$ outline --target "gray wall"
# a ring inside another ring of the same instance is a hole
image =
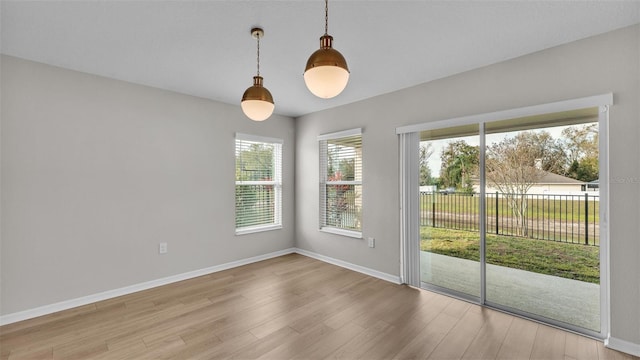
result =
[[[634,26],[424,84],[337,108],[307,115],[297,119],[296,142],[296,241],[297,247],[394,275],[399,275],[399,210],[398,139],[393,130],[399,126],[509,109],[613,92],[615,104],[610,112],[611,240],[611,335],[640,345],[640,160],[640,89],[640,26]],[[363,235],[377,238],[376,248],[369,249],[366,241],[318,232],[318,147],[316,137],[320,134],[363,126],[363,182]]]
[[[2,55],[1,62],[1,168],[2,223],[1,236],[1,314],[7,314],[208,267],[294,247],[293,179],[295,128],[293,119],[276,115],[261,124],[245,118],[239,107],[72,71]],[[283,230],[238,236],[234,235],[234,135],[236,131],[284,139],[283,152]],[[158,255],[158,242],[168,242],[168,255]]]

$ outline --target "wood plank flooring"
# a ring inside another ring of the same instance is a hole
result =
[[[0,327],[0,359],[367,359],[634,359],[634,357],[605,348],[600,342],[437,294],[387,282],[296,254],[292,254],[265,261],[21,322]]]

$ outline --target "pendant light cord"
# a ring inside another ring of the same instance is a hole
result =
[[[260,76],[260,35],[256,36],[257,40],[257,76]]]
[[[328,35],[328,0],[325,0],[325,35]]]

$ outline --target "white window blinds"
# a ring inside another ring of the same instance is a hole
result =
[[[350,236],[361,237],[362,225],[361,221],[362,207],[362,140],[361,129],[355,129],[336,133],[319,136],[320,162],[320,228],[327,231],[331,231]]]
[[[238,234],[282,228],[281,216],[282,180],[282,140],[237,133],[236,138],[235,198],[236,204],[235,215],[236,223],[236,233]]]

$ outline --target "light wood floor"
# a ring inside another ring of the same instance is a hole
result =
[[[600,342],[430,292],[393,284],[299,255],[293,254],[145,291],[10,325],[0,328],[1,359],[154,359],[159,358],[312,359],[336,358],[395,359],[634,359],[630,356],[607,349]]]

